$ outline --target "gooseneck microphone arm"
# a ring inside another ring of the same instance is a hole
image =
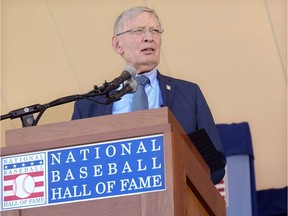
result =
[[[124,85],[123,93],[117,95],[117,99],[118,99],[125,94],[132,92],[134,89],[130,87],[131,84],[136,74],[136,68],[130,66],[125,67],[120,76],[116,78],[110,82],[105,81],[103,85],[99,87],[95,85],[93,90],[85,94],[80,94],[63,97],[42,105],[40,104],[36,104],[18,109],[12,111],[7,114],[1,116],[0,121],[10,118],[10,119],[21,118],[23,128],[24,127],[35,126],[39,121],[46,109],[71,102],[81,99],[86,99],[91,100],[97,103],[106,105],[116,100],[115,94],[109,95],[112,91],[120,86],[120,84]],[[95,99],[96,96],[106,96],[106,101],[100,101]],[[33,114],[39,113],[35,120]],[[113,100],[109,99],[113,96]]]
[[[94,90],[90,91],[87,93],[83,94],[79,94],[62,97],[45,104],[41,105],[42,104],[35,104],[11,111],[8,114],[2,115],[0,121],[11,118],[9,119],[21,118],[22,124],[23,127],[36,126],[39,121],[45,110],[51,107],[57,106],[75,101],[77,100],[87,98],[85,99],[90,99],[97,103],[106,104],[106,102],[97,101],[91,98],[93,97],[102,95],[106,95],[106,97],[108,97],[108,93],[104,93],[105,87],[105,85],[107,85],[110,83],[104,83],[104,85],[99,88],[96,86],[94,86]],[[36,114],[34,113],[39,113],[35,120],[33,114]]]

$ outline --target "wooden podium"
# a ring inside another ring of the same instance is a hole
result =
[[[104,216],[169,216],[200,215],[226,215],[225,202],[213,184],[210,179],[210,170],[171,112],[166,108],[158,109],[106,116],[44,125],[7,131],[6,146],[1,149],[1,156],[13,155],[59,148],[83,145],[89,143],[94,143],[157,134],[163,134],[165,150],[164,154],[165,164],[166,189],[163,191],[144,193],[140,194],[77,202],[48,206],[10,210],[1,212],[1,216],[49,216],[53,215],[74,216],[93,216],[97,215]]]

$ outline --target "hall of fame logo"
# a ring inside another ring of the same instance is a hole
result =
[[[1,158],[1,208],[5,210],[24,207],[42,205],[46,203],[46,187],[45,180],[46,172],[45,168],[46,164],[46,153],[32,153],[34,154],[29,154],[13,156],[9,156]]]

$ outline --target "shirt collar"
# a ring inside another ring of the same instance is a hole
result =
[[[155,88],[157,84],[157,70],[156,68],[151,71],[145,73],[140,75],[144,75],[148,77],[150,81],[150,84],[152,88]]]

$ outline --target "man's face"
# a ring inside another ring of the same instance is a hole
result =
[[[152,14],[147,12],[143,12],[137,16],[127,21],[124,25],[123,32],[132,29],[139,27],[145,27],[145,32],[142,34],[130,32],[117,36],[113,36],[112,43],[113,47],[116,52],[122,56],[126,63],[126,65],[130,65],[136,67],[137,73],[141,73],[149,71],[155,68],[159,64],[160,58],[161,38],[161,34],[153,32],[147,29],[157,27],[159,30],[160,28],[157,18]]]

